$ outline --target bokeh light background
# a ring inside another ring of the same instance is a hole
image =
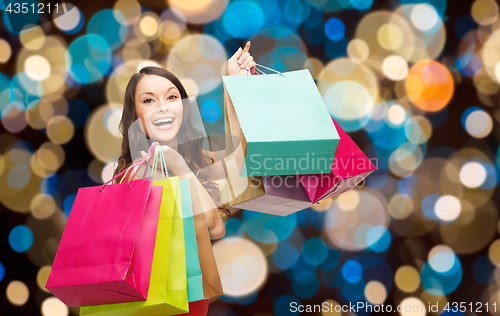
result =
[[[132,74],[148,64],[167,68],[180,78],[191,97],[196,95],[208,134],[224,134],[222,81],[228,57],[248,40],[252,42],[251,52],[259,64],[281,71],[309,68],[332,115],[371,159],[377,159],[378,168],[361,187],[285,218],[232,209],[233,215],[226,223],[226,238],[213,243],[226,295],[211,300],[209,315],[290,315],[289,304],[344,304],[362,302],[395,306],[399,304],[423,305],[452,302],[480,303],[489,305],[489,315],[500,315],[500,304],[493,310],[500,297],[499,179],[500,157],[500,24],[498,3],[494,0],[460,1],[432,0],[239,0],[116,0],[84,1],[59,18],[15,35],[10,32],[3,9],[0,25],[0,305],[1,315],[77,316],[78,308],[68,308],[44,289],[58,244],[79,187],[99,184],[110,178],[121,141],[118,130],[125,87]],[[406,316],[438,313],[402,313]]]

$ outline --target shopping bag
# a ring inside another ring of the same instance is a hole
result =
[[[186,264],[187,284],[187,290],[188,300],[190,303],[204,299],[203,290],[203,281],[196,237],[196,233],[194,225],[191,197],[190,179],[180,180],[180,185],[182,201],[182,214],[184,231],[185,249]]]
[[[149,181],[140,179],[136,181],[118,184],[108,184],[113,180],[121,176],[123,172],[101,186],[85,187],[79,189],[58,248],[46,288],[68,306],[78,306],[139,301],[147,300],[150,277],[162,192],[162,188]]]
[[[231,125],[233,130],[240,129],[244,136],[243,145],[243,158],[237,159],[240,176],[257,176],[330,173],[334,156],[340,138],[332,121],[323,100],[308,69],[295,71],[257,76],[222,76],[223,82],[228,95],[225,95]]]
[[[182,201],[182,213],[184,229],[186,263],[188,302],[189,312],[178,315],[191,316],[206,316],[208,311],[209,299],[204,299],[203,288],[203,282],[196,238],[196,233],[194,225],[191,197],[190,180],[193,181],[192,179],[184,179],[180,181]],[[197,194],[197,192],[193,192],[193,194]]]
[[[298,175],[297,177],[304,188],[308,196],[312,202],[317,202],[340,194],[348,191],[355,187],[377,168],[371,161],[340,126],[332,119],[340,135],[341,139],[337,148],[337,152],[332,167],[331,173],[312,175]]]
[[[205,299],[203,300],[191,302],[189,304],[189,312],[187,313],[177,315],[179,316],[205,316],[208,314],[209,300],[210,299]]]
[[[127,303],[86,306],[80,309],[80,315],[123,316],[173,315],[188,312],[187,287],[187,282],[183,224],[179,208],[182,204],[179,177],[171,177],[164,179],[155,179],[153,184],[164,187],[157,230],[157,235],[151,272],[151,279],[147,301]],[[153,162],[152,166],[156,166],[156,162]],[[155,176],[155,170],[151,173]]]
[[[195,227],[197,245],[203,282],[203,290],[204,298],[208,298],[223,295],[223,289],[213,251],[203,209],[202,208],[198,193],[198,187],[194,180],[190,178],[190,187],[191,191],[194,227]]]
[[[226,149],[227,153],[226,164],[228,186],[231,197],[229,205],[235,207],[274,215],[285,216],[298,211],[313,206],[304,188],[294,175],[278,176],[246,177],[240,177],[235,170],[237,168],[236,157],[242,153],[242,142],[238,142],[238,138],[243,138],[240,128],[233,132],[232,127],[229,121],[227,107],[225,106],[224,116],[225,120],[225,131],[227,135],[234,135],[238,137],[226,137]]]

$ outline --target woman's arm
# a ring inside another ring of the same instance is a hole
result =
[[[176,171],[180,174],[180,178],[183,179],[193,178],[194,179],[199,196],[201,204],[202,209],[204,213],[208,229],[212,240],[221,239],[225,234],[225,226],[220,213],[215,203],[210,195],[198,179],[186,164],[186,168],[182,171]]]

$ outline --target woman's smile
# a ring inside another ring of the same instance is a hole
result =
[[[175,120],[175,118],[169,116],[167,117],[161,117],[156,119],[152,121],[152,124],[158,129],[163,130],[167,130],[173,127],[173,124]]]

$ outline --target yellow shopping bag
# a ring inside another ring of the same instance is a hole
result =
[[[153,184],[162,186],[163,190],[155,248],[148,296],[146,301],[115,304],[85,306],[80,308],[80,315],[119,316],[175,315],[188,312],[187,279],[183,221],[181,214],[182,203],[179,176],[154,180]],[[153,167],[156,161],[154,159]]]

